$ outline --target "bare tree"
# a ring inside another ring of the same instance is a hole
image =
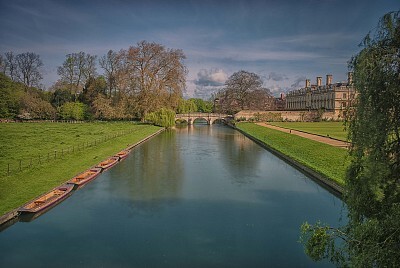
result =
[[[5,64],[6,74],[14,81],[18,80],[17,79],[16,74],[17,67],[16,58],[13,52],[10,51],[5,53]]]
[[[225,112],[234,113],[246,109],[260,109],[265,110],[273,108],[273,98],[268,89],[262,87],[263,82],[257,74],[245,71],[242,70],[233,74],[225,83],[225,87],[222,91],[218,93],[218,96],[221,107]]]
[[[133,92],[136,99],[136,107],[140,117],[144,117],[147,113],[163,107],[173,108],[177,107],[179,98],[180,98],[185,87],[185,82],[187,71],[183,63],[185,56],[182,50],[167,49],[163,46],[159,44],[143,41],[138,43],[136,47],[130,47],[126,54],[126,62],[128,70],[129,80],[129,87]]]
[[[106,55],[102,56],[99,61],[100,66],[104,69],[105,76],[107,83],[108,89],[108,93],[109,97],[111,97],[113,90],[115,94],[116,93],[118,81],[117,81],[120,74],[121,74],[123,66],[122,61],[122,56],[123,52],[119,53],[109,50]]]
[[[95,76],[96,74],[96,57],[89,54],[82,52],[77,53],[67,54],[65,60],[62,65],[58,67],[57,72],[61,77],[61,81],[69,85],[70,93],[76,96],[83,88],[87,80]]]
[[[19,54],[15,57],[15,61],[17,65],[16,74],[18,81],[22,82],[26,87],[38,86],[41,79],[43,78],[41,72],[41,67],[43,66],[43,62],[41,60],[39,55],[31,52],[28,52]]]
[[[4,56],[0,54],[0,72],[4,74],[6,74],[6,61],[5,57],[2,57]]]

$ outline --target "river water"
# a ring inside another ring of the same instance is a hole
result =
[[[128,158],[104,173],[49,212],[30,222],[19,222],[0,233],[0,267],[248,267],[329,267],[329,263],[313,263],[303,252],[302,244],[298,243],[300,225],[305,221],[314,222],[318,220],[336,226],[344,210],[342,201],[315,183],[309,178],[256,144],[235,130],[222,126],[195,125],[184,128],[166,131],[134,149]]]

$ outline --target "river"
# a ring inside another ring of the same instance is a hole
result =
[[[229,267],[331,267],[328,262],[314,263],[304,254],[302,245],[298,242],[300,225],[305,221],[314,222],[318,220],[337,226],[344,209],[342,201],[318,185],[306,176],[235,130],[219,125],[195,125],[164,132],[135,148],[128,158],[103,174],[47,213],[30,222],[19,222],[0,233],[0,267]]]

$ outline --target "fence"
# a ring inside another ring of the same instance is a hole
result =
[[[107,135],[101,138],[95,139],[90,141],[86,141],[68,147],[62,148],[49,152],[45,154],[38,155],[27,158],[17,160],[13,162],[6,162],[6,168],[5,172],[0,172],[7,176],[29,169],[39,166],[45,163],[51,162],[69,155],[93,148],[99,144],[103,143],[121,136],[129,134],[134,132],[138,130],[133,129],[131,130],[119,131],[119,132]]]

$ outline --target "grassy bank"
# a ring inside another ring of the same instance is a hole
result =
[[[236,127],[247,133],[263,142],[267,145],[279,151],[300,163],[310,168],[342,186],[344,185],[345,170],[349,164],[349,159],[347,151],[345,150],[297,136],[253,124],[254,123],[239,123]]]
[[[2,172],[0,178],[0,215],[20,206],[35,197],[66,181],[78,173],[96,164],[106,158],[146,137],[159,130],[159,127],[129,123],[88,123],[78,124],[56,123],[38,123],[26,124],[14,123],[12,124],[0,124],[1,141],[0,154],[0,165]],[[44,161],[29,168],[25,168],[20,172],[13,172],[8,177],[4,171],[8,162],[19,159],[28,159],[40,155],[46,155],[48,151],[58,150],[58,157],[49,161]],[[61,155],[59,150],[67,150],[73,146],[75,151]],[[87,147],[82,147],[85,142]]]
[[[344,141],[347,141],[347,133],[344,129],[343,122],[271,122],[270,124],[281,127],[302,131],[310,133],[317,134],[323,136],[327,136]]]

